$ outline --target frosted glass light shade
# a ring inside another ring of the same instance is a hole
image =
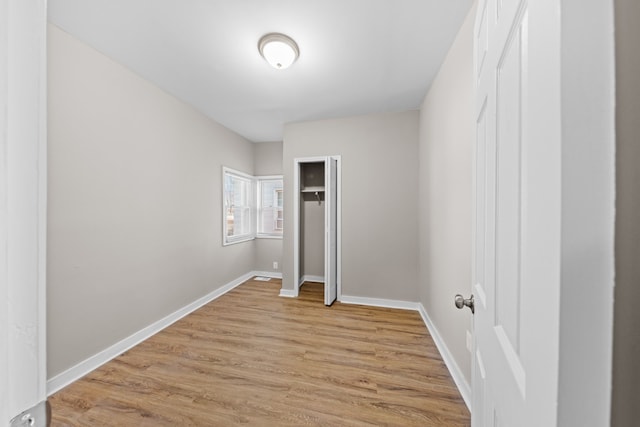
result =
[[[258,44],[259,52],[268,63],[273,67],[277,69],[285,69],[292,65],[295,62],[299,55],[299,50],[297,45],[294,40],[284,34],[276,33],[269,33],[262,37]]]

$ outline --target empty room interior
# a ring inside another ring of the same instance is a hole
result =
[[[12,392],[16,379],[7,375],[8,403],[0,409],[12,417],[43,399],[51,411],[51,425],[206,425],[589,426],[633,426],[640,388],[637,366],[639,317],[631,302],[637,300],[638,199],[638,56],[634,20],[639,8],[632,0],[603,0],[584,6],[567,1],[425,0],[279,1],[29,0],[40,13],[42,29],[40,118],[45,144],[40,216],[37,254],[46,282],[40,295],[38,393]],[[2,329],[0,338],[11,344],[11,329]],[[515,425],[513,412],[527,420]],[[555,9],[554,19],[539,19]]]

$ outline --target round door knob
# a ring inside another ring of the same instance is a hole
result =
[[[472,294],[469,299],[465,299],[462,295],[458,294],[455,297],[454,302],[455,300],[455,305],[458,309],[462,309],[466,306],[467,307],[469,307],[473,314],[475,312],[474,307],[474,298]]]

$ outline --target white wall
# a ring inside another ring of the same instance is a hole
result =
[[[253,269],[254,251],[253,241],[222,247],[221,202],[221,169],[223,165],[254,174],[254,145],[216,123],[54,26],[49,26],[49,157],[48,276],[48,376],[52,377]]]
[[[420,300],[463,374],[468,383],[471,379],[471,358],[466,346],[466,332],[472,329],[471,311],[457,310],[454,305],[454,295],[458,293],[468,297],[471,292],[472,153],[474,132],[473,111],[474,93],[473,76],[473,30],[475,11],[475,5],[467,16],[438,73],[431,86],[420,111],[420,132],[419,155],[420,166],[419,211],[420,224],[419,281]]]
[[[282,166],[282,154],[283,146],[282,142],[263,142],[254,144],[254,173],[256,176],[275,175],[282,175],[283,171]],[[254,270],[257,271],[281,274],[283,239],[256,239],[254,243],[255,249]],[[274,270],[273,265],[273,261],[278,262],[278,268]]]
[[[318,203],[313,194],[307,193],[301,203],[302,210],[300,214],[302,237],[303,240],[300,245],[301,255],[301,266],[300,273],[301,277],[306,276],[324,277],[325,246],[325,201]]]
[[[417,288],[418,214],[417,204],[418,182],[418,111],[380,114],[288,124],[284,130],[283,162],[285,185],[285,218],[293,218],[293,167],[295,158],[331,155],[342,155],[342,291],[344,295],[416,301],[418,296]],[[294,290],[293,265],[293,223],[285,220],[285,238],[283,252],[283,289]]]
[[[254,172],[256,176],[271,175],[282,175],[282,158],[283,142],[262,142],[254,144]]]

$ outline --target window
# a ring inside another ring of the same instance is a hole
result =
[[[248,175],[227,168],[223,168],[224,203],[223,204],[224,213],[223,217],[224,225],[224,244],[235,243],[252,239],[256,236],[255,235],[253,224],[253,216],[255,194],[254,189],[254,178]]]
[[[256,238],[282,238],[283,228],[283,183],[282,176],[275,176],[255,177],[227,168],[223,166],[223,245],[242,242]]]
[[[258,220],[257,237],[282,237],[283,229],[283,182],[282,177],[257,177],[258,189]]]

